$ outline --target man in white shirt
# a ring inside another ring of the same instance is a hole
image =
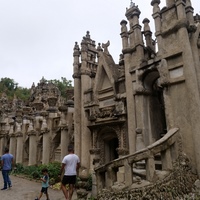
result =
[[[65,156],[62,161],[61,173],[61,175],[64,169],[64,175],[61,182],[61,188],[66,199],[67,200],[71,200],[72,198],[73,193],[75,184],[76,182],[77,171],[80,167],[80,161],[79,157],[75,154],[74,153],[74,149],[72,145],[69,145],[68,148],[68,155]],[[69,186],[69,190],[66,189],[66,185],[68,184]]]

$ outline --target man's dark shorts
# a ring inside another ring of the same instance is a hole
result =
[[[41,192],[45,194],[47,194],[48,188],[49,187],[42,187]]]
[[[70,176],[68,176],[64,175],[62,181],[63,186],[64,185],[69,184],[75,184],[76,182],[76,175]]]

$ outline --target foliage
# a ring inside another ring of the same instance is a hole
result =
[[[53,79],[55,80],[50,80],[50,82],[51,82],[57,86],[61,93],[61,96],[65,97],[66,98],[67,98],[66,91],[68,88],[73,88],[72,86],[72,82],[71,80],[67,80],[65,77],[61,77],[61,80]]]
[[[20,86],[18,86],[18,82],[17,84],[13,79],[6,77],[0,79],[0,97],[4,92],[7,96],[9,101],[10,100],[13,100],[14,96],[15,96],[20,99],[24,101],[28,100],[30,96],[31,90],[30,88],[24,88]],[[73,88],[71,80],[67,80],[65,77],[61,77],[61,80],[54,79],[49,81],[50,82],[51,82],[57,86],[61,93],[61,96],[67,98],[66,90],[70,88]]]
[[[30,89],[25,88],[21,87],[18,87],[18,83],[16,83],[13,79],[5,77],[6,78],[1,78],[0,83],[0,96],[3,93],[5,93],[10,101],[11,100],[14,98],[14,95],[18,98],[22,100],[27,100],[29,98],[30,94]]]
[[[21,164],[16,164],[16,168],[15,169],[12,173],[18,175],[16,174],[24,175],[29,178],[39,180],[41,178],[42,174],[42,172],[41,172],[43,168],[47,168],[48,170],[49,175],[50,179],[53,183],[59,182],[61,180],[59,179],[58,178],[58,174],[59,176],[61,164],[58,162],[54,162],[47,164],[43,164],[36,166],[24,166]]]
[[[1,78],[0,83],[0,90],[3,91],[11,91],[16,89],[18,85],[18,83],[17,83],[12,79],[5,77],[6,78]]]
[[[87,191],[91,191],[92,189],[92,175],[90,174],[87,181],[86,185],[86,189]]]
[[[21,87],[17,87],[17,88],[15,92],[16,97],[18,97],[20,99],[25,101],[29,99],[30,95],[30,89]]]

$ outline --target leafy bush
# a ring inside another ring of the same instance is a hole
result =
[[[90,173],[90,177],[89,175],[86,185],[86,189],[87,191],[91,191],[92,189],[92,175]]]
[[[60,181],[60,178],[59,180],[58,176],[60,172],[61,164],[58,162],[54,162],[47,164],[43,164],[36,166],[24,166],[21,164],[16,164],[16,168],[12,171],[12,174],[18,174],[26,176],[26,177],[38,180],[41,178],[42,174],[42,172],[41,172],[43,168],[47,168],[49,173],[50,180],[55,183]]]

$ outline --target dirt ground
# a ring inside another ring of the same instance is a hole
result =
[[[10,189],[4,190],[0,190],[0,199],[3,200],[35,200],[35,198],[39,195],[41,188],[41,183],[33,181],[30,181],[23,178],[21,178],[14,176],[11,175],[10,177],[12,182],[12,188]],[[49,194],[50,200],[65,200],[64,196],[61,190],[54,190],[50,188],[49,189]],[[0,174],[0,188],[4,187],[3,186],[3,179],[1,173]],[[72,199],[75,200],[77,199],[76,191],[75,191]],[[41,199],[42,200],[46,200],[46,196],[44,194]]]

